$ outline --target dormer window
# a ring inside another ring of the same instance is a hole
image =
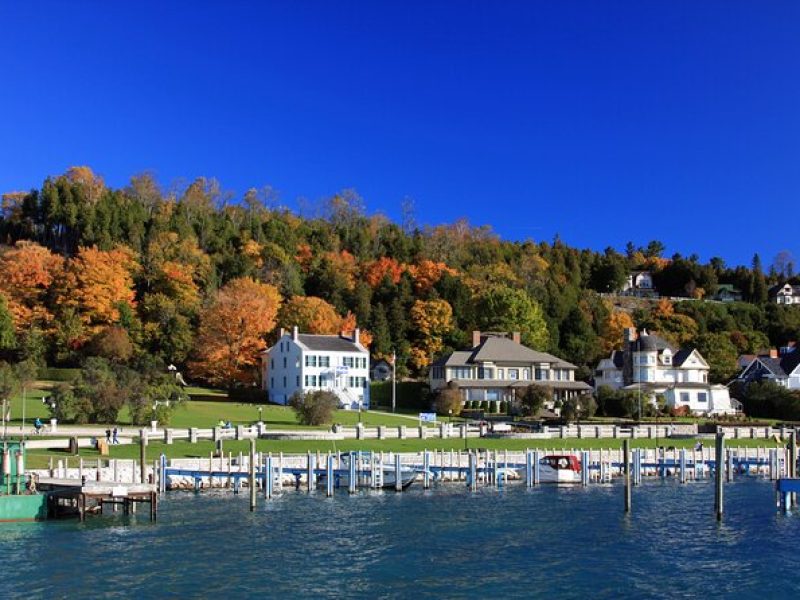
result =
[[[665,354],[663,357],[663,361],[665,365],[670,365],[672,364],[671,359],[671,355]]]

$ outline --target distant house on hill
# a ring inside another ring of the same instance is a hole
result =
[[[553,355],[528,348],[520,343],[520,335],[517,331],[511,334],[474,331],[471,348],[442,356],[435,360],[430,369],[430,386],[433,391],[452,384],[457,386],[464,400],[498,400],[513,401],[521,391],[533,383],[553,389],[553,402],[592,391],[587,383],[575,380],[576,366]]]
[[[595,390],[604,385],[616,390],[621,389],[628,391],[640,392],[654,403],[657,395],[663,395],[669,408],[687,407],[692,413],[707,414],[733,414],[741,411],[741,404],[730,396],[726,386],[710,384],[708,380],[709,366],[701,354],[694,348],[674,348],[663,338],[643,331],[640,335],[634,329],[626,329],[623,349],[613,351],[608,358],[601,360],[595,372]]]
[[[621,292],[622,295],[645,297],[658,297],[658,293],[655,289],[651,271],[640,270],[638,271],[633,271],[629,274]]]
[[[769,380],[789,389],[800,389],[800,353],[793,343],[779,350],[773,349],[768,353],[759,355],[752,358],[737,377],[737,380],[744,383],[757,382]]]
[[[737,302],[742,300],[742,291],[731,284],[719,284],[717,287],[717,291],[713,298],[715,300],[722,302]]]
[[[281,331],[281,336],[275,345],[262,353],[262,382],[270,401],[279,404],[287,404],[293,393],[326,390],[333,392],[339,400],[340,408],[369,408],[370,403],[369,374],[369,351],[360,342],[360,332],[357,328],[352,336],[341,335],[321,335],[301,334],[295,326],[291,332]]]
[[[800,304],[800,286],[791,284],[787,282],[769,288],[768,295],[770,301],[780,305],[785,305]]]

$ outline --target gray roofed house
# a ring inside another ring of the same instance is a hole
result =
[[[325,390],[335,394],[342,408],[370,408],[369,379],[370,374],[369,351],[360,342],[360,331],[356,328],[352,335],[325,335],[301,334],[295,326],[290,333],[282,331],[276,343],[262,354],[262,383],[270,401],[286,405],[293,394]]]
[[[433,362],[430,371],[430,384],[433,391],[448,385],[456,385],[462,392],[463,400],[501,400],[512,401],[516,398],[518,390],[532,384],[539,384],[553,389],[553,401],[592,391],[587,383],[575,380],[576,366],[556,356],[529,348],[520,343],[520,334],[515,332],[511,334],[475,331],[473,335],[473,344],[471,349],[456,351],[438,358]]]
[[[737,380],[744,383],[756,382],[770,380],[789,389],[800,389],[800,351],[791,346],[778,351],[773,349],[770,353],[756,356],[744,367],[741,373],[737,376]]]
[[[626,329],[623,349],[613,351],[609,357],[600,361],[595,372],[595,390],[603,386],[631,391],[641,390],[648,395],[648,401],[654,401],[657,395],[663,395],[668,406],[675,409],[685,407],[692,412],[708,414],[729,414],[738,412],[740,403],[730,398],[727,387],[709,384],[709,365],[698,351],[693,347],[674,348],[662,337],[644,332],[638,333],[632,329]]]

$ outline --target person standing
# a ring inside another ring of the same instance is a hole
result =
[[[105,431],[106,441],[107,444],[111,444],[111,431],[110,429],[106,429]]]

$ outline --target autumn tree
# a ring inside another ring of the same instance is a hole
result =
[[[121,315],[121,307],[125,305],[132,309],[136,306],[133,278],[139,267],[133,252],[128,247],[120,246],[110,251],[102,251],[95,247],[81,248],[76,256],[67,262],[65,273],[57,283],[58,303],[60,309],[74,309],[79,316],[87,333],[93,334],[104,327],[118,323]]]
[[[48,292],[55,278],[61,274],[63,266],[63,259],[37,243],[26,241],[20,241],[0,255],[0,290],[7,296],[9,310],[13,316],[17,329],[29,328],[33,323],[48,324],[52,317],[47,307],[46,300]]]
[[[395,285],[400,281],[404,268],[398,261],[390,257],[382,257],[376,260],[366,263],[363,268],[363,276],[368,285],[374,289],[378,287],[383,281],[385,277]]]
[[[601,347],[604,354],[608,354],[613,350],[622,348],[624,330],[635,327],[632,317],[629,313],[621,310],[615,311],[611,310],[601,338]]]
[[[417,300],[412,307],[410,315],[415,328],[417,340],[412,350],[411,359],[416,368],[421,369],[427,367],[433,357],[443,349],[443,337],[452,330],[452,307],[444,300],[436,299],[427,301]]]
[[[283,304],[278,314],[278,324],[285,329],[290,329],[296,325],[302,333],[319,334],[335,334],[339,332],[342,322],[342,318],[333,306],[321,298],[310,296],[294,296]]]
[[[251,384],[257,381],[259,353],[266,348],[265,335],[274,328],[281,301],[279,292],[274,286],[260,283],[248,278],[239,278],[229,282],[215,294],[211,305],[202,313],[195,346],[195,358],[190,364],[191,373],[214,384],[232,387],[237,383]]]

